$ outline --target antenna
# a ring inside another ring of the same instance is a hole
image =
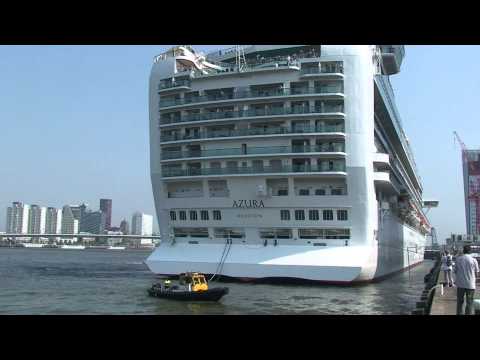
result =
[[[245,58],[244,49],[242,45],[237,45],[235,46],[236,56],[236,66],[238,71],[241,72],[245,71],[247,66]]]

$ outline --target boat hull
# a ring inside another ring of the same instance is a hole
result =
[[[148,289],[149,296],[155,297],[181,301],[218,301],[225,295],[229,293],[229,289],[225,287],[219,288],[215,288],[204,291],[192,292],[194,291],[164,290],[158,287],[153,286],[152,288]]]

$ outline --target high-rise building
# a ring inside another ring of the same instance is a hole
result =
[[[465,208],[467,232],[470,235],[480,235],[480,150],[474,150],[464,149],[463,154],[464,159],[463,166],[464,180]]]
[[[101,211],[85,211],[82,216],[82,220],[80,228],[80,231],[95,234],[103,234],[106,228],[106,214]]]
[[[7,233],[21,234],[25,234],[28,232],[29,218],[29,214],[30,206],[26,204],[19,202],[13,202],[11,206],[7,208],[7,223],[6,229]]]
[[[74,214],[71,207],[69,205],[65,205],[62,210],[62,223],[61,232],[64,234],[77,234],[79,231],[79,220],[75,218]]]
[[[110,229],[111,225],[112,209],[112,200],[110,199],[100,199],[100,211],[104,212],[106,215],[106,225],[105,225],[107,230]]]
[[[120,226],[120,230],[123,234],[128,235],[129,233],[129,225],[128,221],[124,219],[124,220],[121,221]]]
[[[461,139],[457,132],[454,132],[455,137],[461,147],[462,151],[463,177],[464,185],[465,207],[466,222],[467,234],[470,236],[476,236],[480,235],[480,149],[468,149]]]
[[[61,233],[62,219],[62,209],[58,209],[53,207],[48,207],[46,211],[46,218],[45,233],[50,234],[57,234]]]
[[[37,205],[31,205],[29,213],[29,220],[28,233],[35,234],[44,234],[46,227],[46,214],[47,210],[46,207],[42,207]]]
[[[133,214],[132,218],[131,235],[142,235],[151,236],[153,231],[153,216],[145,214],[138,212]],[[139,244],[150,244],[152,243],[151,239],[141,239]]]
[[[81,224],[81,219],[83,215],[87,210],[88,206],[88,204],[81,203],[83,204],[79,205],[69,205],[70,208],[75,219],[77,219]]]

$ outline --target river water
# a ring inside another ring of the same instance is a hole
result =
[[[80,250],[0,248],[0,314],[274,314],[409,314],[414,309],[424,287],[423,279],[434,263],[428,260],[411,270],[377,283],[353,286],[299,285],[278,285],[231,283],[222,283],[221,286],[228,286],[231,292],[218,303],[185,303],[149,297],[146,290],[156,279],[143,262],[151,252],[136,250],[115,251],[109,250]]]

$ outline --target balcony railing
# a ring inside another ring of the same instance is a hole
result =
[[[331,144],[295,146],[283,146],[261,147],[251,147],[244,150],[240,148],[220,149],[198,150],[176,151],[162,151],[162,159],[170,159],[189,158],[204,157],[250,155],[273,154],[302,153],[329,152],[345,152],[345,147],[343,143],[333,143]]]
[[[256,175],[267,173],[318,173],[341,172],[345,172],[346,168],[344,163],[336,162],[332,164],[324,163],[317,165],[296,165],[280,166],[258,167],[248,167],[214,168],[202,168],[180,169],[162,169],[162,177],[202,176],[215,175],[251,174]]]
[[[162,90],[172,88],[186,86],[186,87],[190,87],[191,83],[190,80],[177,80],[173,81],[165,81],[160,83],[158,87],[158,90]]]
[[[272,116],[293,115],[324,113],[343,113],[343,104],[341,105],[330,105],[311,107],[301,107],[283,108],[283,107],[264,109],[252,109],[240,111],[215,112],[197,113],[184,116],[179,115],[171,117],[166,117],[162,116],[162,124],[167,124],[183,122],[189,122],[209,120],[222,119],[249,117]]]
[[[411,148],[403,129],[401,118],[395,103],[393,90],[389,80],[388,76],[377,75],[375,78],[380,90],[383,90],[384,98],[387,108],[390,109],[392,115],[391,117],[394,127],[405,150],[407,157],[411,164],[414,171],[416,177],[418,177],[417,181],[420,185],[420,181],[421,182]]]
[[[344,133],[345,129],[343,124],[336,124],[334,125],[328,125],[313,127],[298,127],[288,128],[284,127],[260,128],[253,128],[233,130],[226,129],[224,130],[214,130],[200,131],[196,133],[182,135],[177,133],[170,135],[162,134],[161,138],[161,142],[177,141],[182,140],[206,139],[213,138],[233,137],[250,136],[276,135],[277,134],[292,134],[315,133]]]
[[[313,67],[306,67],[301,69],[301,73],[302,75],[315,74],[343,74],[343,66],[341,65],[337,65],[332,67],[327,68]]]
[[[338,85],[336,86],[330,86],[310,88],[288,89],[277,89],[265,90],[245,91],[234,93],[220,95],[211,95],[197,96],[181,99],[169,99],[161,100],[159,104],[160,108],[190,104],[207,102],[254,98],[265,97],[275,97],[310,94],[328,94],[343,93],[343,86]]]

